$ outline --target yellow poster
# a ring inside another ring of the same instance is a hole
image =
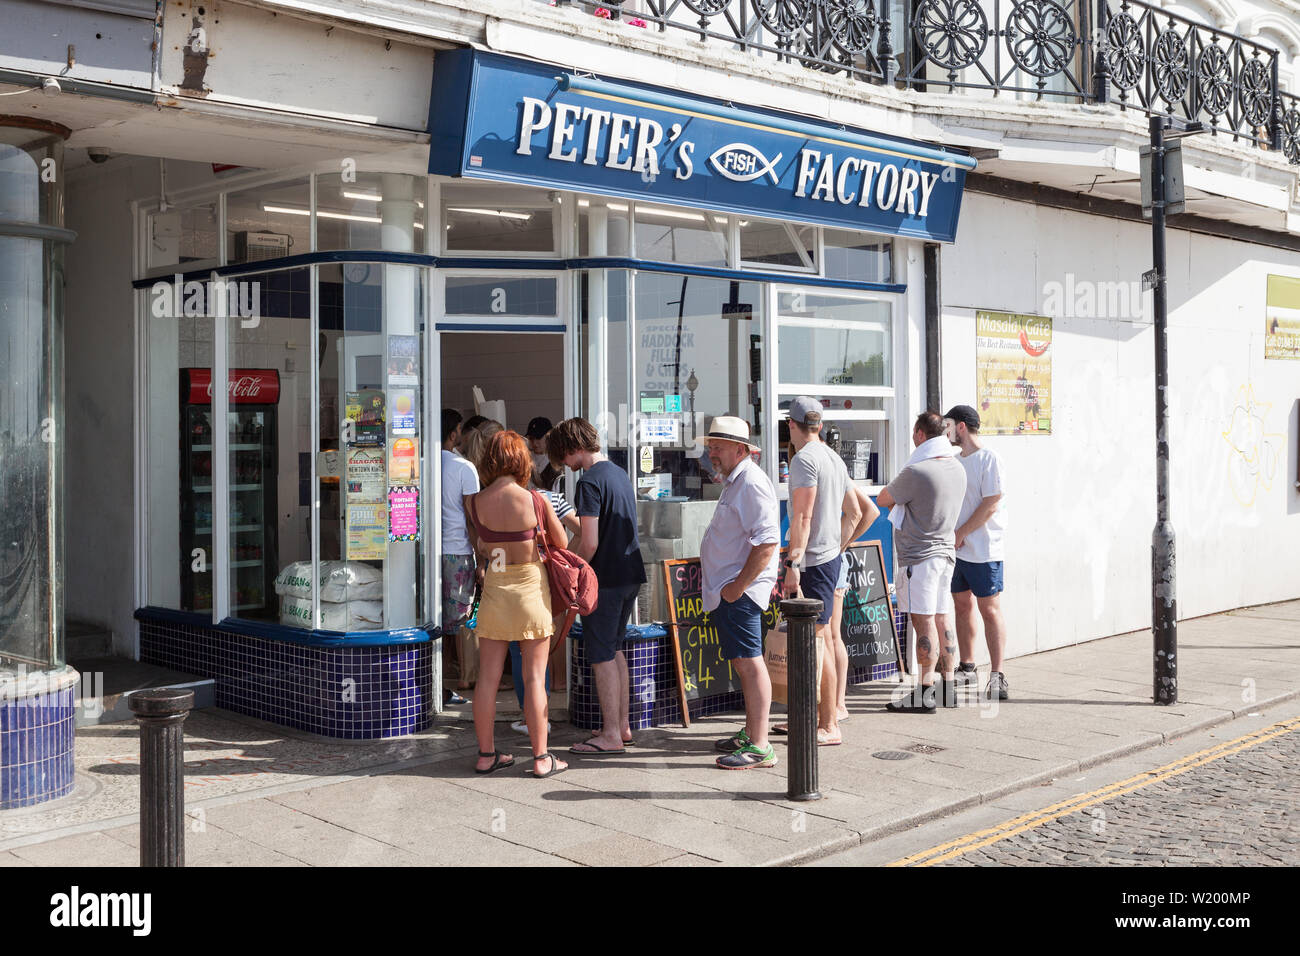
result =
[[[1300,360],[1300,278],[1270,275],[1267,277],[1266,318],[1264,359],[1281,359]]]
[[[393,439],[389,445],[389,483],[406,485],[418,483],[419,476],[417,439],[404,437]]]
[[[1051,432],[1051,364],[1052,320],[1047,317],[997,312],[978,311],[976,315],[976,388],[982,435],[1045,435]]]
[[[347,560],[384,560],[387,554],[388,528],[387,504],[382,501],[374,504],[350,504],[347,509],[346,518],[347,542]]]

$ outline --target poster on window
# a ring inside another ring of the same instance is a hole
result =
[[[388,339],[388,385],[393,386],[417,386],[419,382],[419,336],[397,335],[390,335]]]
[[[419,488],[411,486],[395,486],[388,489],[388,541],[415,541],[419,539]]]
[[[382,498],[377,503],[349,505],[346,515],[347,560],[385,560],[387,553],[388,532],[387,509]]]
[[[1051,366],[1052,320],[1047,317],[999,312],[977,311],[976,316],[976,389],[982,435],[1046,435],[1051,433]]]
[[[399,388],[389,390],[389,415],[392,434],[400,436],[416,436],[416,393],[414,389],[406,389]]]
[[[349,445],[371,447],[384,445],[386,440],[385,429],[386,416],[384,391],[376,389],[365,389],[346,392],[344,438]]]
[[[387,483],[384,450],[361,447],[348,449],[346,476],[346,497],[349,508],[355,504],[377,504],[383,502]]]
[[[1265,340],[1264,359],[1300,360],[1300,278],[1272,275],[1267,276]]]

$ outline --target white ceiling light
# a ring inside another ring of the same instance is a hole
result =
[[[344,190],[341,195],[345,198],[376,202],[383,202],[383,195],[376,193],[366,193]],[[424,208],[424,202],[416,198],[415,202],[418,208]]]
[[[382,224],[382,219],[378,217],[363,216],[317,209],[317,218],[337,220],[361,222],[373,224]],[[310,210],[304,208],[283,206],[261,203],[261,209],[266,212],[270,212],[310,217]],[[415,223],[415,229],[424,229],[422,223]]]
[[[455,212],[478,215],[483,215],[516,220],[529,221],[532,217],[532,213],[523,213],[508,211],[479,208],[448,207],[448,211]]]

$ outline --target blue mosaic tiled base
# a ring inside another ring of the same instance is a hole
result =
[[[36,695],[0,698],[0,810],[29,806],[67,795],[74,787],[74,743],[75,685]]]
[[[667,631],[657,624],[629,628],[622,649],[629,665],[630,701],[629,723],[632,730],[682,723],[682,718],[673,647]],[[601,726],[600,708],[590,667],[586,661],[580,626],[575,625],[572,641],[572,658],[569,678],[570,720],[577,728],[593,730]],[[720,713],[744,711],[744,695],[736,691],[688,702],[690,720]],[[868,668],[854,668],[849,676],[851,685],[898,675],[898,665],[893,661]],[[895,625],[901,640],[906,626],[906,615],[895,614]]]
[[[330,737],[350,739],[373,739],[403,736],[428,728],[436,712],[433,696],[433,646],[430,642],[389,646],[315,647],[224,632],[203,626],[140,619],[140,657],[142,661],[215,679],[215,705],[267,721]]]

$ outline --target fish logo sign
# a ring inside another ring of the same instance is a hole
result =
[[[780,182],[774,168],[781,161],[783,154],[778,153],[770,162],[758,149],[743,143],[732,143],[718,149],[708,159],[722,176],[737,182],[750,182],[769,175],[774,185]]]

